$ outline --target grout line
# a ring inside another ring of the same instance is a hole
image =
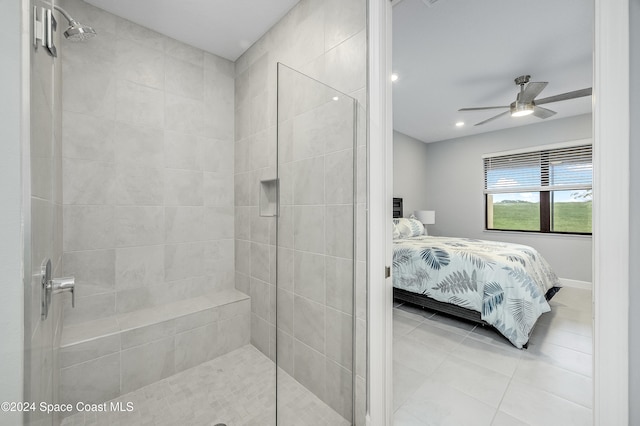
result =
[[[493,417],[491,421],[492,426],[494,422],[497,415],[501,410],[502,404],[507,393],[510,387],[513,380],[513,378],[517,369],[517,365],[516,368],[509,378],[509,381],[504,391],[496,409]]]

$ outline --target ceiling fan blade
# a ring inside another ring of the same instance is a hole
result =
[[[529,82],[523,92],[518,94],[518,98],[519,102],[524,103],[529,103],[534,100],[535,97],[540,94],[543,89],[547,86],[548,82]]]
[[[592,88],[586,88],[561,94],[548,97],[543,99],[535,100],[535,104],[538,105],[572,99],[581,97],[590,96],[592,93]]]
[[[548,109],[537,106],[534,106],[534,110],[533,115],[539,118],[544,119],[548,118],[556,114],[556,112]]]
[[[501,117],[506,115],[510,113],[510,111],[506,111],[502,113],[485,120],[474,125],[474,126],[478,126],[494,120]]]
[[[482,107],[466,108],[462,108],[457,111],[474,111],[481,110],[496,109],[500,109],[509,108],[508,104],[507,106],[494,106]]]

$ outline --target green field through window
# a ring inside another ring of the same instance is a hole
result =
[[[584,202],[557,202],[553,203],[552,226],[552,232],[559,232],[592,233],[592,201],[586,201]]]
[[[492,229],[509,230],[540,231],[540,203],[526,202],[508,203],[502,202],[493,205],[493,225]]]
[[[540,231],[540,203],[526,202],[509,203],[501,202],[493,205],[493,225],[490,229],[509,230]],[[592,201],[585,201],[583,202],[554,202],[552,214],[552,232],[592,233]]]

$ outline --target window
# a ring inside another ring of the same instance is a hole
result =
[[[484,190],[486,205],[486,230],[508,230],[553,233],[591,234],[592,202],[592,145],[583,141],[578,143],[557,145],[540,148],[534,151],[514,151],[510,153],[484,155]]]

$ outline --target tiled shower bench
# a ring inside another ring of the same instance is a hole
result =
[[[237,290],[225,290],[194,298],[75,325],[64,327],[59,355],[60,365],[60,402],[75,404],[80,401],[88,403],[97,403],[107,401],[217,357],[249,343],[250,333],[250,298]]]

